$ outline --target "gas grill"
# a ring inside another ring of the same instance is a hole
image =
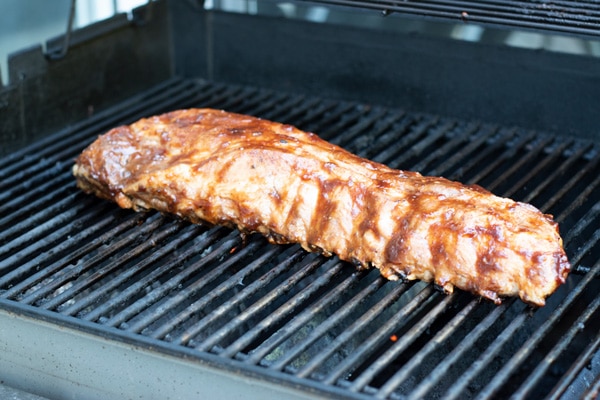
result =
[[[45,49],[29,48],[10,58],[9,81],[0,91],[2,157],[0,161],[0,382],[50,398],[387,398],[392,399],[597,398],[600,392],[600,143],[600,61],[591,51],[600,43],[599,2],[495,2],[391,1],[247,2],[235,12],[217,2],[157,1],[135,10],[132,16],[120,15],[49,41]],[[541,309],[507,298],[500,306],[461,291],[446,296],[433,285],[420,282],[388,282],[376,270],[359,271],[351,264],[305,251],[298,245],[271,246],[261,235],[245,236],[230,228],[191,224],[157,212],[135,213],[79,191],[70,172],[75,157],[102,132],[145,116],[188,107],[212,107],[292,124],[365,157],[393,167],[480,185],[499,195],[530,203],[557,219],[574,272]],[[554,38],[559,32],[591,52],[585,54],[510,46],[505,41],[516,32]],[[454,37],[464,31],[478,31],[478,39]]]

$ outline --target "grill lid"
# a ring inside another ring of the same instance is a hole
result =
[[[351,398],[419,398],[442,395],[449,398],[482,398],[518,396],[557,397],[574,391],[592,396],[600,381],[600,297],[600,230],[600,174],[598,145],[588,141],[546,136],[536,132],[377,107],[201,81],[173,79],[0,161],[0,309],[62,325],[186,360],[206,362],[226,370],[315,393]],[[385,281],[376,271],[357,272],[352,265],[306,252],[296,245],[273,246],[257,235],[242,241],[238,232],[224,228],[190,224],[155,213],[137,214],[79,192],[70,173],[73,158],[98,135],[113,126],[167,110],[194,106],[220,108],[288,123],[319,135],[360,155],[402,169],[410,169],[482,185],[499,194],[532,203],[559,221],[567,252],[576,271],[541,309],[533,309],[513,298],[498,306],[459,291],[447,297],[423,282],[402,283]]]

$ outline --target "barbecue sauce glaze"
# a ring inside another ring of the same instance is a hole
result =
[[[315,134],[301,131],[291,126],[243,115],[208,109],[190,109],[177,111],[141,120],[131,125],[114,128],[91,144],[77,159],[73,171],[79,186],[85,191],[116,202],[122,207],[138,210],[156,209],[199,223],[219,224],[238,228],[243,232],[260,232],[274,243],[299,243],[309,251],[318,251],[328,256],[333,254],[362,268],[377,267],[385,278],[432,281],[449,293],[455,287],[475,293],[499,304],[503,296],[519,296],[523,301],[539,306],[566,278],[570,268],[555,221],[530,205],[499,197],[476,185],[466,185],[438,177],[425,177],[416,172],[396,170],[359,157],[321,139]]]

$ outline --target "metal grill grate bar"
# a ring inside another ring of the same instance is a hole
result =
[[[564,237],[564,243],[570,251],[570,242],[576,238],[578,234],[581,234],[587,226],[592,226],[593,220],[600,215],[600,203],[596,203],[577,223]],[[582,246],[578,246],[577,251],[570,257],[570,261],[573,265],[577,265],[586,254],[597,244],[600,239],[600,229],[596,229],[588,240]]]
[[[479,127],[477,124],[471,124],[468,126],[464,127],[462,134],[451,139],[433,149],[427,154],[423,154],[418,163],[415,164],[410,168],[416,171],[427,171],[427,174],[434,174],[435,170],[435,167],[431,166],[435,161],[448,154],[453,154],[458,153],[464,156],[469,150],[469,146],[465,146],[465,142],[468,143],[470,135],[477,131]],[[442,128],[440,131],[445,134],[453,130],[457,129],[457,125],[454,123],[446,129]]]
[[[287,270],[292,262],[296,261],[303,253],[296,251],[287,258],[250,285],[241,290],[236,296],[234,300],[218,306],[209,314],[193,325],[189,327],[182,333],[178,336],[173,337],[172,342],[183,344],[193,344],[193,338],[211,326],[217,320],[225,315],[227,311],[236,307],[249,296],[254,295],[260,289]],[[197,302],[186,308],[179,318],[179,320],[183,320],[186,316],[203,309],[208,305],[217,300],[218,296],[243,285],[244,278],[263,267],[276,252],[278,249],[272,248],[265,251],[262,255],[255,259],[247,266],[231,276],[225,281],[215,288],[215,290]],[[306,273],[314,268],[317,263],[312,263],[303,271]],[[221,333],[216,336],[227,335],[226,330],[221,330]],[[215,343],[219,340],[213,334],[213,339]],[[242,255],[243,250],[237,254]]]
[[[63,212],[54,216],[50,219],[20,237],[13,240],[7,243],[0,248],[0,257],[6,256],[2,261],[1,271],[17,264],[54,244],[74,231],[74,227],[99,214],[101,210],[97,208],[90,210],[91,200],[85,198],[82,202]]]
[[[71,205],[74,199],[78,194],[75,193],[64,196],[59,200],[56,200],[63,191],[58,191],[58,193],[52,193],[31,207],[23,207],[24,211],[22,211],[16,215],[11,213],[0,221],[0,226],[7,227],[0,234],[0,242],[6,242],[13,239],[17,236],[21,236],[35,227],[45,223],[48,214],[55,214],[61,212],[67,207]],[[15,222],[24,214],[28,214],[30,216],[20,222]],[[34,209],[38,206],[44,208],[35,212]],[[43,207],[46,203],[47,207]]]
[[[319,263],[315,262],[309,264],[309,268],[304,268],[296,273],[282,284],[270,292],[230,321],[226,323],[214,333],[207,337],[199,344],[194,347],[198,350],[209,351],[220,342],[229,337],[231,331],[235,331],[238,327],[255,314],[264,309],[267,304],[269,304],[287,292],[296,285],[317,267]],[[338,274],[344,265],[335,259],[327,262],[328,267],[323,275],[319,277],[296,295],[288,300],[285,304],[270,314],[270,318],[280,318],[286,316],[296,307],[302,304],[317,291],[330,282],[333,277]]]
[[[502,348],[513,336],[518,329],[522,327],[527,317],[527,313],[521,313],[514,318],[510,323],[497,337],[493,342],[469,368],[461,374],[461,379],[457,380],[448,390],[444,395],[447,399],[463,398],[465,391],[465,389],[498,354]]]
[[[64,192],[67,188],[66,183],[73,178],[64,168],[61,174],[45,180],[39,185],[35,182],[28,181],[22,183],[17,190],[8,192],[0,198],[2,204],[0,207],[0,215],[4,214],[3,221],[18,217],[24,213],[23,209],[31,208],[36,201],[41,201],[45,198],[45,204],[51,203],[52,197],[48,193],[50,190],[52,195]],[[24,187],[29,188],[34,187],[34,189],[19,194],[18,190],[20,191]]]
[[[342,114],[341,108],[337,102],[329,101],[322,101],[317,103],[314,107],[309,107],[304,115],[299,115],[294,121],[294,125],[306,131],[312,131],[311,127],[317,127],[321,124],[327,124],[326,120],[329,118],[336,118],[336,110],[338,113],[337,118]],[[318,119],[318,123],[314,122]]]
[[[106,302],[106,307],[96,309],[95,315],[106,314],[116,305],[123,304],[146,287],[150,287],[151,283],[158,279],[164,273],[182,260],[178,257],[166,260],[158,267],[154,267],[147,275],[128,286],[126,290],[121,291],[116,297],[112,298],[110,302]],[[193,228],[195,229],[187,229],[187,232],[179,232],[176,239],[172,239],[165,245],[128,269],[126,276],[119,276],[114,282],[110,282],[107,286],[117,286],[131,276],[169,254],[174,250],[198,235],[201,229]],[[151,294],[149,293],[110,317],[104,324],[110,326],[129,325],[126,321],[146,309],[152,304],[156,292]],[[162,288],[168,291],[168,285]]]
[[[548,318],[520,348],[500,370],[496,374],[489,384],[482,390],[476,398],[479,399],[484,399],[492,397],[508,379],[510,375],[518,371],[517,366],[523,363],[525,360],[533,351],[540,342],[560,319],[572,304],[583,292],[586,287],[600,271],[600,261],[598,261],[591,271],[580,281],[574,289],[570,291],[566,298]]]
[[[259,243],[251,243],[243,249],[239,251],[212,270],[186,287],[186,290],[176,294],[165,301],[160,310],[157,310],[154,315],[150,318],[150,322],[156,321],[170,310],[187,301],[190,296],[194,296],[201,290],[206,287],[210,287],[222,275],[226,273],[232,266],[236,262],[245,255],[252,252],[258,247]],[[228,280],[226,284],[222,284],[216,287],[210,294],[191,304],[177,314],[170,317],[169,319],[147,333],[150,336],[156,338],[163,338],[169,336],[169,341],[177,343],[177,340],[172,338],[171,332],[177,327],[205,308],[214,300],[225,293],[237,284],[240,284],[238,279],[234,284]],[[237,235],[233,237],[229,237],[221,242],[214,250],[204,257],[211,261],[234,249],[239,245],[239,241],[236,241]],[[238,277],[244,273],[248,273],[259,267],[261,263],[254,263],[237,272]],[[141,320],[129,327],[133,331],[139,331],[145,328]],[[207,261],[199,260],[199,263],[203,264]]]
[[[577,161],[590,149],[591,145],[586,146],[581,146],[571,155],[567,158],[564,162],[560,163],[558,169],[556,169],[554,174],[550,175],[534,189],[530,190],[528,194],[524,197],[523,202],[531,202],[535,197],[539,195],[541,191],[547,187],[552,181],[557,179],[558,177],[562,177],[567,170],[572,167],[575,162]],[[547,210],[553,204],[548,204],[550,205],[545,205]]]
[[[288,113],[277,118],[281,121],[295,121],[301,116],[311,111],[309,110],[316,108],[320,102],[315,99],[306,99]]]
[[[491,143],[487,142],[483,149],[478,149],[477,153],[472,155],[469,159],[461,159],[461,167],[454,172],[451,176],[452,179],[466,179],[465,171],[474,171],[477,167],[478,171],[483,165],[488,168],[489,168],[490,164],[495,164],[499,158],[498,154],[502,154],[501,151],[505,148],[507,143],[514,139],[514,138],[517,133],[517,129],[500,129],[500,133],[496,139]],[[487,175],[488,174],[481,174],[467,181],[470,183],[475,183]],[[493,167],[492,169],[487,169],[488,173],[492,171]],[[511,148],[509,147],[505,151]]]
[[[444,377],[453,365],[457,362],[459,358],[464,356],[467,352],[472,350],[472,346],[506,311],[510,306],[512,302],[508,302],[495,308],[465,336],[463,340],[449,353],[443,361],[438,364],[436,368],[432,370],[427,379],[423,379],[420,385],[416,386],[410,393],[409,399],[419,399],[426,398],[426,394],[432,390]],[[388,388],[380,388],[381,395],[389,395],[400,386],[406,378],[406,372],[403,380],[400,372],[389,381]],[[432,344],[430,352],[436,350]],[[441,338],[436,337],[435,341],[439,341]],[[422,359],[426,354],[421,355]]]
[[[530,181],[543,170],[547,168],[550,164],[556,164],[556,161],[562,156],[565,149],[572,145],[573,141],[566,141],[559,144],[553,151],[550,155],[546,156],[543,160],[536,162],[532,169],[528,169],[527,173],[523,175],[522,179],[517,179],[515,183],[508,189],[504,192],[504,196],[509,197],[513,196],[517,191],[522,189],[526,183]]]
[[[585,310],[580,316],[572,325],[570,329],[564,334],[559,343],[555,345],[552,349],[529,375],[527,380],[512,395],[517,398],[529,396],[534,387],[539,383],[543,376],[562,353],[567,350],[567,349],[583,326],[589,321],[592,316],[600,307],[600,297],[597,297]]]
[[[291,113],[294,108],[301,104],[306,99],[301,96],[289,96],[286,98],[284,100],[268,110],[264,111],[261,115],[264,115],[264,118],[271,120],[276,120],[280,118],[285,116],[287,113]]]
[[[582,181],[584,176],[588,174],[594,174],[594,170],[596,170],[600,160],[600,156],[596,158],[577,171],[547,203],[547,207],[552,206],[559,201],[564,198],[566,194]],[[556,217],[556,221],[560,223],[569,215],[573,213],[575,208],[580,207],[584,200],[588,198],[600,184],[600,175],[596,175],[595,179],[584,188],[578,196],[576,200],[572,201],[569,206]]]
[[[186,227],[178,231],[175,230],[179,227],[175,226],[160,233],[165,237],[172,236],[177,232],[177,236],[170,240],[151,254],[139,262],[132,266],[127,268],[126,272],[118,275],[112,282],[103,282],[103,291],[116,287],[130,276],[134,275],[149,265],[159,260],[174,249],[178,247],[183,243],[198,235],[201,230],[197,227]],[[69,288],[58,295],[40,305],[40,308],[47,309],[53,309],[58,308],[57,311],[60,311],[60,305],[67,302],[68,299],[85,290],[101,279],[110,274],[112,270],[118,268],[118,262],[111,265],[107,265],[84,278],[80,278]],[[125,301],[130,296],[139,291],[159,276],[161,272],[166,268],[171,267],[178,261],[174,259],[169,262],[165,262],[160,268],[156,268],[142,279],[139,279],[136,283],[129,286],[116,297],[111,300],[116,303]],[[161,240],[161,236],[154,236],[148,240],[151,245]],[[112,320],[107,323],[111,325]]]
[[[411,359],[408,363],[394,374],[377,392],[376,397],[381,398],[387,397],[405,381],[410,377],[410,375],[428,355],[439,349],[448,338],[474,310],[477,300],[473,300],[459,313],[431,340],[426,344],[424,348],[415,355]],[[475,329],[470,332],[468,336],[470,344],[473,342],[506,311],[508,305],[503,305],[493,310],[490,315],[477,325]],[[422,380],[423,383],[411,392],[409,398],[418,399],[421,394],[427,390],[427,384],[433,383],[433,379]],[[455,347],[455,352],[450,354],[446,359],[457,359],[461,352],[461,345]],[[432,375],[448,372],[442,370],[438,368],[433,371]]]
[[[121,298],[117,298],[116,301],[112,301],[106,302],[89,313],[83,316],[83,318],[89,321],[95,321],[102,318],[103,315],[108,314],[115,308],[116,308],[122,304]],[[138,307],[135,303],[132,305],[126,306],[109,320],[104,322],[105,325],[112,326],[116,326],[120,324],[128,318],[132,317],[135,313],[134,309]],[[237,238],[232,238],[228,237],[211,253],[204,262],[212,261],[216,256],[221,255],[223,249],[229,249],[238,243]],[[127,298],[131,293],[127,292],[121,295],[123,299]],[[257,245],[254,244],[245,251],[250,251]],[[235,259],[229,259],[228,264],[232,263]],[[228,265],[223,265],[224,269]]]
[[[493,159],[488,159],[485,165],[473,176],[467,181],[471,183],[481,182],[493,172],[499,169],[501,164],[515,157],[516,154],[524,149],[535,137],[534,132],[530,132],[526,135],[519,135],[519,140],[510,146],[506,146],[501,154],[499,154]]]
[[[377,140],[384,142],[385,146],[379,145],[377,146],[382,148],[381,151],[370,156],[373,160],[381,163],[385,163],[389,160],[394,160],[396,165],[402,165],[402,161],[397,158],[398,153],[402,154],[408,148],[412,148],[414,143],[420,140],[437,121],[434,119],[426,119],[420,118],[416,119],[410,118],[412,119],[407,119],[406,123],[400,126],[398,130],[394,130],[389,136],[382,136]],[[396,134],[400,137],[394,145],[389,142],[395,140]]]
[[[44,193],[43,188],[49,186],[47,183],[50,179],[55,177],[57,172],[62,172],[66,171],[67,165],[57,161],[52,165],[42,164],[41,166],[23,171],[19,174],[12,176],[12,179],[6,179],[4,183],[11,188],[0,195],[0,201],[8,202],[20,194],[24,194],[32,197],[33,193],[28,193],[31,187],[40,187],[36,192],[40,194]],[[0,211],[1,212],[6,212],[6,205],[4,205]],[[14,199],[11,203],[15,203]]]
[[[510,176],[517,174],[522,170],[526,164],[531,162],[542,154],[544,148],[552,142],[552,138],[547,137],[542,139],[524,155],[519,157],[511,166],[503,170],[503,173],[494,180],[488,184],[486,182],[485,186],[489,191],[494,191],[502,184],[511,181]]]
[[[406,349],[407,349],[412,342],[423,334],[443,312],[447,311],[447,307],[454,300],[455,294],[451,294],[446,296],[437,304],[404,335],[408,340],[397,341],[383,354],[370,364],[368,368],[355,379],[350,386],[349,389],[353,391],[360,391],[378,375],[382,371],[389,366],[396,357]],[[472,312],[475,307],[477,301],[473,300],[468,306],[464,308],[451,320],[447,324],[445,328],[438,335],[441,339],[454,330],[457,325]],[[416,362],[421,358],[417,355],[412,357],[411,361],[404,368],[399,371],[379,389],[378,395],[386,393],[388,385],[392,386],[396,380],[400,381],[405,379],[404,373],[408,374],[418,363]],[[430,342],[425,346],[429,347],[436,346],[435,342]],[[427,354],[426,350],[417,354]]]
[[[171,291],[182,285],[184,280],[188,278],[212,261],[221,256],[226,249],[232,248],[240,240],[234,235],[230,235],[214,250],[209,252],[211,246],[224,235],[223,229],[214,229],[199,235],[199,230],[191,233],[195,237],[191,246],[168,263],[159,267],[142,279],[129,286],[117,296],[115,304],[124,303],[136,293],[151,285],[154,280],[174,266],[175,263],[179,263],[197,254],[203,255],[200,260],[191,264],[187,268],[147,294],[136,302],[127,307],[107,321],[106,325],[115,326],[127,320],[127,330],[131,332],[139,332],[161,317],[165,313],[160,309],[149,312],[145,311]],[[115,288],[122,284],[127,277],[121,277],[105,284],[103,289],[110,289]],[[135,321],[129,320],[135,316]],[[101,311],[106,313],[106,309]]]
[[[349,114],[353,114],[354,106],[348,103],[338,103],[334,110],[330,111],[322,118],[307,126],[306,129],[310,131],[319,129],[319,136],[323,138],[327,138],[332,136],[336,131],[333,125],[340,126],[342,125],[337,125],[339,122],[345,120],[344,116]]]
[[[331,290],[322,298],[317,302],[299,312],[292,320],[266,339],[250,352],[248,362],[256,364],[260,362],[263,358],[273,351],[275,347],[279,345],[312,320],[316,314],[320,313],[342,296],[345,291],[358,282],[363,275],[359,273],[354,273],[341,282]],[[385,283],[383,279],[377,279],[364,289],[351,300],[345,303],[342,308],[320,325],[310,334],[310,338],[305,339],[301,346],[297,346],[287,352],[286,360],[281,360],[277,363],[278,367],[270,366],[274,369],[281,369],[292,359],[307,348],[322,335],[342,320],[357,307],[357,305],[367,297],[376,291]],[[236,341],[227,350],[227,354],[233,355],[243,350],[243,346]]]
[[[439,165],[433,169],[429,170],[428,174],[436,176],[442,175],[454,168],[456,164],[464,165],[471,161],[471,166],[485,157],[485,152],[479,152],[474,155],[470,156],[474,151],[478,149],[486,142],[490,140],[492,136],[496,134],[498,128],[495,126],[484,126],[480,127],[476,124],[472,124],[463,134],[461,131],[461,136],[465,137],[465,142],[454,152],[449,152],[444,154],[440,154],[445,160]],[[468,170],[469,166],[467,165],[459,169],[460,173],[454,173],[448,177],[451,179],[458,179],[464,168]],[[453,154],[450,156],[447,154]]]
[[[368,130],[374,126],[377,120],[381,119],[385,114],[386,111],[378,108],[376,109],[365,110],[365,114],[357,115],[357,119],[350,127],[339,131],[337,135],[331,138],[331,141],[338,144],[344,143],[351,150],[353,141],[362,133]]]
[[[269,368],[276,370],[282,370],[305,352],[309,350],[311,346],[329,332],[331,328],[341,323],[344,318],[354,311],[357,306],[369,296],[377,291],[385,283],[380,280],[376,280],[360,292],[349,301],[345,302],[342,310],[336,310],[333,315],[329,317],[301,340],[298,344],[293,346],[282,356],[277,359]],[[316,303],[311,308],[305,308],[298,318],[294,317],[293,322],[296,322],[297,329],[301,329],[301,322],[309,323],[314,315],[318,315],[324,308],[343,296],[343,292],[358,281],[365,272],[358,272],[349,277],[326,295],[321,301]],[[285,333],[287,338],[293,334],[294,330],[288,329]],[[373,309],[374,314],[381,310]],[[292,323],[286,326],[291,328]]]
[[[259,349],[261,350],[254,349],[248,359],[249,362],[257,363],[265,356],[277,345],[293,334],[317,314],[336,300],[350,287],[360,279],[361,275],[357,273],[350,276],[331,289],[324,297],[310,306],[303,309],[299,308],[295,311],[300,312],[290,322],[286,324],[284,329],[278,331],[260,344]],[[272,314],[261,321],[221,352],[224,357],[233,357],[256,339],[260,335],[261,331],[266,330],[278,322],[277,320],[282,318],[280,314]],[[340,314],[336,314],[335,319],[330,319],[328,324],[320,325],[318,329],[324,329],[324,325],[328,325],[333,324],[346,315],[353,309],[354,302],[348,302]],[[285,360],[293,358],[301,352],[306,350],[310,343],[301,347],[297,347],[287,352]],[[365,290],[360,297],[362,299],[368,294],[378,289],[382,283],[378,285],[369,285],[370,290]],[[280,358],[278,365],[283,362]],[[270,367],[276,369],[282,369],[272,366]],[[318,334],[315,330],[312,334]]]
[[[388,339],[395,330],[401,328],[411,314],[431,303],[434,291],[430,286],[426,286],[411,298],[410,301],[399,310],[394,317],[398,319],[388,321],[372,334],[359,346],[350,355],[344,359],[321,380],[325,383],[334,384],[344,374],[353,370],[370,356],[375,348],[384,338]],[[331,345],[331,350],[340,347],[350,338],[352,334],[360,329],[365,329],[368,323],[372,321],[374,316],[369,313],[365,313],[361,318],[357,319],[353,325],[346,331],[337,337]],[[317,355],[314,362],[306,364],[304,375],[308,373],[317,367],[317,360],[321,361]],[[391,292],[386,298],[390,300],[401,294],[401,289],[395,289],[399,292]],[[380,365],[372,368],[371,371],[383,369],[385,360],[380,360]],[[408,334],[404,336],[410,343],[417,338]],[[432,322],[430,318],[425,322]],[[422,324],[423,330],[426,324]],[[379,308],[377,311],[382,312]],[[400,321],[400,327],[398,321]]]
[[[411,158],[418,160],[426,149],[430,148],[434,142],[439,141],[448,130],[452,127],[453,123],[447,121],[439,125],[440,120],[436,117],[424,118],[414,129],[419,132],[418,136],[420,140],[406,148],[396,149],[400,154],[391,154],[391,157],[386,158],[384,162],[393,168],[404,168],[401,166],[408,164]],[[421,138],[421,134],[425,136]]]
[[[308,377],[316,371],[316,369],[322,365],[324,361],[337,351],[355,335],[366,329],[371,322],[384,312],[387,308],[391,306],[412,287],[408,285],[402,285],[394,288],[374,306],[370,308],[368,313],[364,313],[342,332],[337,336],[335,340],[317,354],[296,373],[296,376],[303,377]],[[316,329],[301,343],[271,366],[272,369],[283,370],[292,360],[300,355],[300,351],[309,346],[323,335],[329,325],[334,325],[340,318],[337,313],[335,318],[330,318],[328,322]],[[365,289],[354,297],[351,301],[344,305],[344,308],[340,314],[344,314],[353,310],[351,308],[358,306],[364,295],[369,294],[373,288],[381,284],[376,281],[371,286]],[[363,344],[363,349],[367,350],[375,347],[375,342],[380,342],[383,337],[390,337],[383,333],[379,332],[372,335],[367,342],[373,343],[373,347]],[[366,358],[365,352],[355,351],[355,360],[362,362],[361,358]],[[409,306],[399,313],[406,313],[413,307]],[[426,291],[420,296],[423,298],[430,293]],[[412,303],[415,308],[417,303]],[[388,326],[388,330],[394,329]]]
[[[365,148],[361,149],[360,150],[362,156],[377,162],[381,162],[386,159],[386,151],[392,147],[399,149],[406,147],[408,143],[415,140],[420,133],[414,130],[409,133],[410,127],[417,123],[417,118],[403,112],[399,112],[401,115],[397,122],[396,122],[387,130],[378,135],[366,144]]]
[[[327,140],[337,145],[341,145],[340,136],[347,130],[351,129],[370,113],[370,109],[353,109],[348,114],[342,115],[340,117],[335,123],[319,131],[319,136],[323,138],[327,138]],[[356,136],[356,129],[352,134],[352,136]]]
[[[91,262],[87,263],[83,266],[70,269],[65,269],[55,276],[51,282],[47,282],[43,287],[21,298],[20,301],[25,304],[32,304],[42,299],[43,303],[38,305],[43,308],[43,304],[48,300],[43,297],[66,284],[74,278],[80,275],[97,262],[103,261],[103,258],[96,256],[95,262]],[[158,230],[163,221],[158,218],[151,236],[139,246],[121,255],[118,262],[109,263],[105,268],[100,270],[97,274],[96,278],[111,271],[116,269],[122,263],[141,255],[143,251],[154,246],[155,241],[160,240],[178,231],[182,227],[178,224],[168,225],[162,229]],[[115,247],[121,248],[140,238],[136,237],[132,234],[121,243],[114,243]]]
[[[316,107],[309,107],[310,100],[305,100],[305,102],[284,113],[278,113],[274,114],[266,113],[264,115],[265,118],[277,121],[282,121],[285,123],[292,123],[301,118],[305,115],[304,119],[308,118],[308,123],[310,123],[311,119],[320,119],[322,114],[315,113]]]
[[[9,298],[24,294],[28,288],[33,287],[36,283],[50,281],[49,284],[53,281],[47,278],[53,274],[60,276],[74,276],[81,272],[77,261],[69,264],[61,260],[53,264],[49,267],[41,270],[6,290],[4,296]],[[100,262],[113,253],[119,250],[126,245],[138,239],[140,234],[144,234],[143,230],[142,232],[131,232],[126,239],[111,243],[110,248],[105,248],[100,251],[93,257],[86,261],[85,265],[88,269],[96,263]],[[51,290],[56,288],[55,284],[52,288],[46,288],[45,285],[39,288],[46,293]],[[155,229],[160,225],[160,221],[155,221],[155,223],[150,225],[150,229]]]
[[[552,398],[556,399],[561,397],[575,380],[580,372],[588,365],[593,356],[600,348],[600,330],[595,338],[590,343],[560,380],[552,390]]]
[[[106,215],[102,220],[96,222],[86,229],[71,237],[71,240],[62,243],[54,248],[54,254],[59,255],[69,250],[69,258],[61,258],[57,261],[48,265],[43,269],[29,277],[16,284],[16,280],[31,272],[38,265],[42,265],[42,261],[52,262],[52,259],[45,255],[40,255],[32,259],[13,269],[8,273],[0,277],[0,287],[6,287],[10,288],[3,292],[1,297],[7,298],[11,298],[26,288],[43,279],[50,274],[68,265],[71,260],[77,260],[85,254],[99,247],[123,229],[127,229],[136,224],[141,220],[141,215],[132,215],[125,219],[117,226],[105,233],[101,233],[102,229],[114,221],[115,212]],[[90,236],[95,236],[92,240],[84,245],[76,246]]]

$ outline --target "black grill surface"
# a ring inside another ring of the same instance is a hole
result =
[[[63,130],[0,161],[0,306],[101,334],[189,358],[220,360],[225,365],[328,395],[351,398],[482,398],[587,396],[594,399],[600,385],[600,228],[600,159],[598,144],[506,127],[365,105],[192,80],[172,80],[134,97],[123,104]],[[258,235],[242,240],[237,230],[191,224],[155,213],[135,213],[78,191],[70,171],[75,156],[101,133],[116,125],[161,112],[193,106],[219,108],[297,125],[360,155],[402,169],[409,169],[484,186],[497,194],[532,203],[558,220],[574,272],[543,308],[534,309],[513,298],[498,306],[461,291],[446,296],[423,282],[402,283],[383,280],[376,271],[359,272],[350,264],[306,252],[296,245],[274,246]]]

